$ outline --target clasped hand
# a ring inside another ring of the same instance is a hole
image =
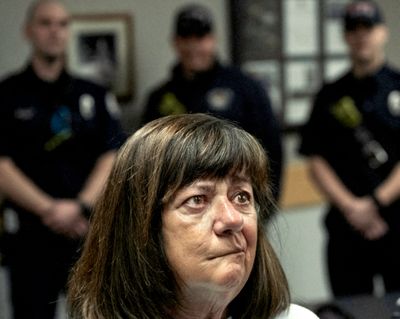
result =
[[[378,208],[374,202],[370,197],[366,196],[364,197],[356,197],[344,210],[345,216],[347,220],[353,228],[359,232],[366,238],[370,240],[376,240],[380,238],[385,235],[388,230],[388,226],[385,220],[380,216]]]
[[[68,199],[57,199],[53,203],[46,212],[42,215],[42,219],[43,223],[56,233],[62,234],[68,237],[75,239],[83,237],[87,232],[89,224],[87,219],[82,215],[81,208],[79,204],[76,200]]]

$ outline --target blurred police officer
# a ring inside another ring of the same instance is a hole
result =
[[[57,1],[41,0],[33,3],[28,10],[25,26],[25,35],[31,45],[32,53],[29,63],[23,70],[0,82],[0,191],[5,197],[4,212],[9,241],[5,243],[5,258],[10,271],[12,299],[14,318],[35,319],[53,318],[58,295],[65,286],[69,270],[75,259],[79,245],[88,230],[88,207],[93,205],[112,166],[116,151],[124,139],[117,118],[118,108],[114,98],[102,88],[86,81],[75,79],[65,71],[64,56],[68,38],[69,17],[64,7]]]
[[[243,74],[240,70],[222,65],[217,58],[217,40],[214,31],[214,22],[211,12],[205,7],[196,4],[182,7],[176,14],[173,44],[178,61],[172,71],[170,79],[152,92],[149,97],[144,110],[143,123],[147,122],[159,117],[172,114],[189,113],[208,113],[234,121],[250,133],[258,137],[268,153],[271,164],[271,172],[274,185],[274,192],[276,197],[278,196],[282,164],[282,153],[280,131],[277,121],[272,111],[270,100],[261,85]]]
[[[400,152],[400,74],[388,66],[385,61],[384,47],[388,38],[388,32],[377,4],[371,1],[356,1],[346,6],[344,14],[344,38],[349,50],[352,66],[348,73],[333,83],[324,85],[316,97],[314,107],[309,121],[302,132],[302,140],[300,152],[308,156],[312,177],[330,203],[326,220],[329,237],[327,253],[330,281],[333,293],[337,296],[356,294],[369,294],[373,292],[373,277],[378,274],[382,275],[387,291],[400,290],[400,259],[397,252],[400,242],[400,168],[399,164]]]

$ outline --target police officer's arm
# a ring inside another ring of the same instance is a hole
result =
[[[1,193],[19,206],[31,212],[40,218],[44,224],[54,231],[72,237],[77,237],[81,236],[86,232],[86,228],[83,217],[80,214],[80,206],[71,200],[59,200],[53,198],[42,190],[18,168],[10,158],[5,156],[0,156],[0,193]]]
[[[377,199],[382,206],[387,206],[400,198],[400,162],[394,168],[388,178],[380,185],[377,188],[374,192],[374,194]]]
[[[322,192],[330,202],[340,210],[351,225],[368,239],[376,239],[381,237],[387,232],[388,228],[387,224],[381,217],[378,212],[378,208],[370,197],[358,197],[348,190],[346,186],[342,182],[328,163],[320,156],[316,155],[311,155],[308,162],[311,177]]]
[[[111,170],[117,153],[115,150],[110,150],[99,157],[81,192],[79,193],[78,197],[81,202],[90,207],[93,205],[100,194]]]
[[[20,206],[34,213],[39,217],[43,217],[47,213],[54,203],[54,199],[35,185],[14,163],[9,157],[1,156],[0,159],[0,192],[5,196]]]

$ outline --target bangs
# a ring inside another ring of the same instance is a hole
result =
[[[166,182],[163,199],[168,201],[171,195],[179,189],[192,183],[196,180],[202,178],[222,178],[233,173],[242,173],[249,177],[254,187],[258,188],[261,183],[266,183],[267,177],[267,164],[264,150],[258,142],[251,135],[231,124],[217,120],[210,122],[204,123],[191,130],[190,128],[178,132],[174,135],[169,144],[165,156],[165,166],[163,170],[163,178]]]

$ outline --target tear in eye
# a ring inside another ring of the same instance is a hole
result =
[[[202,195],[196,195],[191,197],[186,201],[187,206],[188,205],[194,207],[200,206],[205,204],[205,197]]]
[[[244,204],[249,204],[250,202],[250,196],[249,194],[245,192],[243,192],[239,193],[236,197],[236,199],[238,203],[243,205]]]

